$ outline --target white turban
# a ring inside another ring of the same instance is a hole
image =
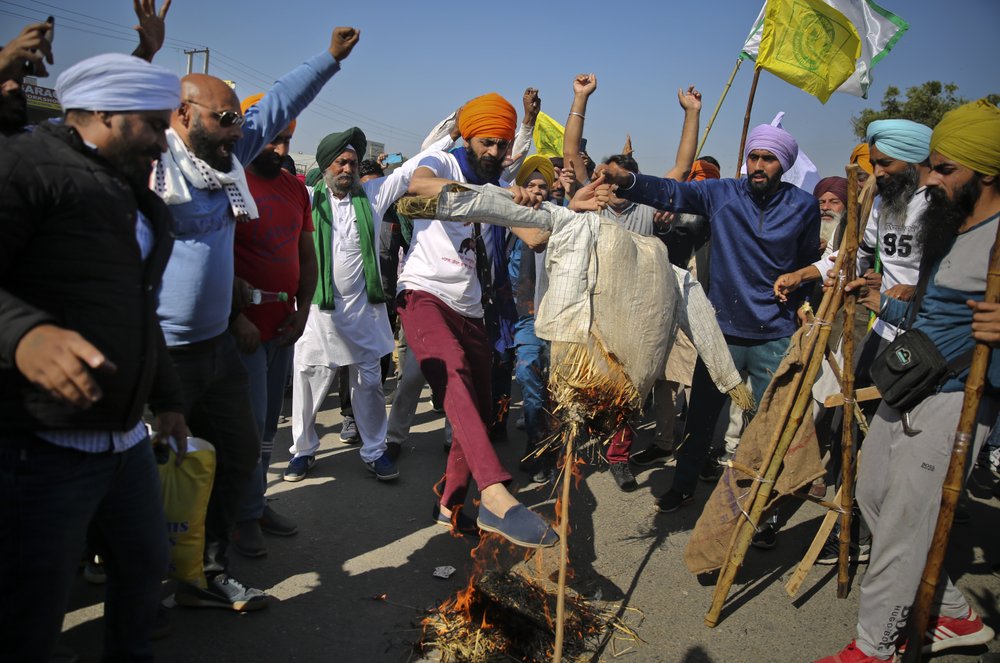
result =
[[[133,56],[113,53],[107,53],[83,60],[65,71],[58,77],[55,88],[57,97],[64,110],[118,111],[173,110],[180,104],[180,79],[168,70]]]

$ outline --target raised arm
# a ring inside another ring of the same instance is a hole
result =
[[[249,163],[257,154],[268,143],[308,106],[326,84],[340,68],[340,62],[350,54],[360,37],[360,30],[352,27],[337,27],[333,30],[329,49],[311,58],[280,78],[267,92],[261,100],[247,111],[242,137],[233,151],[242,163]]]
[[[503,178],[508,181],[513,181],[531,147],[534,126],[539,112],[541,103],[537,88],[528,87],[523,94],[523,107],[524,111],[523,118],[510,149],[510,155],[505,163]]]
[[[701,94],[693,85],[686,90],[678,89],[678,101],[684,112],[684,118],[681,135],[674,166],[665,173],[664,178],[682,181],[691,169],[695,159],[698,139],[700,110],[702,105]]]
[[[133,28],[138,32],[139,43],[132,55],[143,59],[151,63],[155,55],[162,47],[165,39],[165,18],[171,5],[171,0],[165,0],[158,13],[154,0],[133,0],[134,10],[140,23]]]
[[[596,75],[592,73],[577,75],[573,82],[574,97],[565,127],[563,152],[564,163],[572,165],[577,180],[581,185],[586,181],[587,175],[586,166],[580,149],[586,111],[590,95],[596,90],[597,84]]]

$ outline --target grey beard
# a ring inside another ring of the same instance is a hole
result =
[[[821,219],[820,236],[821,240],[828,242],[832,239],[837,229],[840,225],[845,215],[845,212],[831,212],[829,217],[821,215]]]
[[[352,179],[351,183],[346,187],[341,186],[337,179],[341,176],[334,176],[328,173],[324,173],[324,180],[328,188],[335,197],[342,198],[349,194],[353,189],[357,183],[357,179]]]
[[[919,174],[914,166],[910,166],[904,173],[896,177],[897,186],[893,186],[892,190],[881,196],[880,218],[900,221],[904,221],[908,206],[919,185]]]

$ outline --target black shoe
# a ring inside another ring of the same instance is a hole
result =
[[[339,437],[341,441],[350,444],[360,443],[361,441],[360,435],[357,428],[355,420],[352,416],[345,416],[343,419],[341,430]]]
[[[674,489],[670,489],[656,501],[656,508],[659,512],[666,513],[670,513],[676,511],[682,506],[688,505],[693,501],[694,497],[693,493],[683,493]]]
[[[630,461],[639,466],[648,466],[656,464],[662,464],[672,457],[672,451],[662,449],[652,443],[649,447],[630,456]]]
[[[750,544],[759,549],[766,550],[773,549],[776,545],[776,533],[774,527],[769,523],[761,527],[753,537]]]
[[[719,456],[709,455],[699,474],[699,480],[709,483],[717,483],[723,472],[720,462],[724,457],[720,458]]]
[[[630,492],[634,490],[638,487],[637,483],[629,467],[628,462],[615,462],[610,464],[610,471],[618,486],[624,492]]]
[[[963,502],[958,502],[954,511],[953,520],[954,524],[964,525],[970,523],[971,517],[967,504]]]
[[[179,582],[175,594],[175,600],[179,605],[187,607],[211,607],[228,609],[240,612],[244,612],[267,608],[268,596],[263,591],[245,586],[227,574],[221,573],[207,579],[207,587],[202,589],[184,582]]]
[[[402,450],[402,445],[397,442],[387,442],[386,449],[386,454],[394,463],[398,460],[401,454]]]
[[[151,631],[150,636],[151,640],[159,640],[164,638],[171,633],[173,629],[173,625],[169,615],[169,611],[161,603],[157,607],[157,613]]]
[[[555,469],[551,467],[545,467],[535,472],[531,479],[535,483],[545,484],[550,482],[556,477]]]
[[[840,547],[839,536],[839,532],[833,531],[828,537],[816,561],[816,564],[830,566],[838,564]],[[849,546],[849,561],[858,561],[859,546],[852,540]]]

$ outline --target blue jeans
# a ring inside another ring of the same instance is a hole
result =
[[[168,564],[168,541],[157,467],[148,438],[124,452],[91,454],[57,446],[27,433],[0,433],[0,597],[0,661],[48,661],[59,636],[74,576],[85,547],[89,524],[95,551],[103,557],[107,571],[105,610],[104,660],[144,661],[154,658],[150,637],[157,610],[161,580],[166,576]]]
[[[247,374],[232,336],[227,331],[218,337],[186,346],[168,348],[183,389],[185,401],[185,417],[193,436],[208,440],[216,449],[216,471],[206,517],[205,573],[209,576],[225,571],[228,566],[228,548],[229,536],[237,521],[250,479],[260,459],[259,432],[250,403]]]
[[[250,482],[237,521],[259,520],[264,512],[267,474],[279,417],[283,406],[286,380],[294,346],[279,346],[276,338],[261,344],[252,354],[240,354],[248,376],[251,408],[261,437],[260,458]]]
[[[547,379],[549,359],[548,344],[536,337],[534,330],[534,318],[521,318],[515,328],[515,376],[521,387],[523,403],[522,407],[525,423],[525,432],[530,443],[538,443],[545,431],[544,418],[547,399]]]
[[[692,385],[689,409],[681,444],[677,451],[677,464],[672,489],[684,493],[693,493],[697,482],[699,473],[708,457],[715,427],[720,414],[728,402],[728,396],[719,392],[700,357],[696,364]],[[771,340],[740,339],[726,336],[727,344],[737,370],[749,376],[750,386],[756,402],[760,402],[772,376],[788,349],[790,337]]]

